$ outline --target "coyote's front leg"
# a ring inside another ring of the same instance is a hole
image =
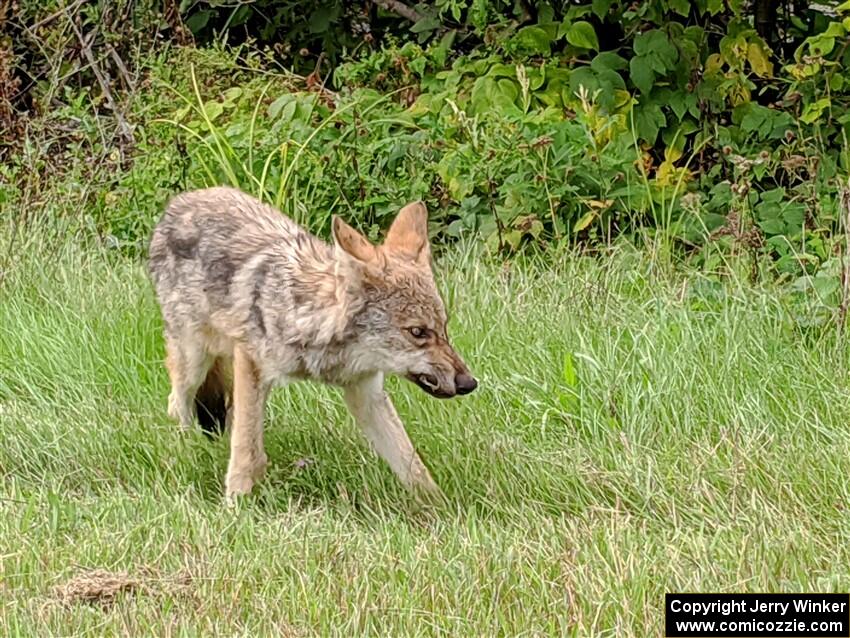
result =
[[[254,361],[239,344],[234,347],[233,368],[233,419],[231,427],[230,450],[230,458],[226,481],[226,497],[231,503],[235,496],[249,493],[255,483],[262,478],[267,464],[267,458],[263,448],[263,426],[265,402],[268,394],[268,385],[262,381],[259,369]]]
[[[440,490],[416,452],[393,405],[383,389],[383,373],[376,373],[346,387],[344,394],[347,405],[366,436],[376,451],[387,463],[403,484],[408,488],[434,494],[440,494]]]

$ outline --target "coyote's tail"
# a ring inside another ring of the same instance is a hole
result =
[[[197,417],[203,431],[209,435],[221,434],[225,430],[227,410],[232,400],[232,389],[228,371],[225,366],[225,362],[221,358],[217,358],[211,367],[204,381],[196,393],[195,402]]]

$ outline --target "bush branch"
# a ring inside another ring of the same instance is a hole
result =
[[[396,14],[410,21],[415,23],[422,19],[422,16],[415,10],[402,2],[398,0],[375,0],[375,4],[379,7],[385,10]]]

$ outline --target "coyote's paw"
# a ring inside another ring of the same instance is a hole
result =
[[[446,497],[442,490],[431,480],[426,482],[415,484],[412,489],[413,494],[417,501],[424,505],[438,505],[446,502]]]
[[[254,485],[255,481],[250,475],[243,474],[234,476],[228,476],[226,481],[225,498],[226,504],[231,507],[235,506],[240,498],[249,495]]]
[[[182,432],[188,432],[192,430],[194,425],[193,415],[190,409],[186,407],[185,403],[172,393],[169,397],[168,402],[167,414],[170,419],[178,423],[179,430]]]
[[[438,498],[443,498],[442,491],[431,476],[429,471],[419,458],[415,457],[408,470],[408,474],[402,479],[414,493],[427,497]]]
[[[267,465],[267,456],[263,453],[255,462],[252,466],[229,471],[226,480],[226,500],[229,505],[234,504],[239,497],[250,493],[254,485],[263,478]]]

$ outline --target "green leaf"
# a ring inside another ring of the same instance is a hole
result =
[[[536,92],[545,82],[545,67],[538,68],[532,68],[526,69],[527,76],[529,84],[529,88],[532,92]]]
[[[242,96],[243,90],[239,87],[233,87],[226,90],[223,95],[225,102],[232,102]]]
[[[781,201],[784,199],[786,192],[785,188],[781,187],[778,187],[762,192],[760,197],[762,202],[772,203],[776,203]]]
[[[578,93],[580,86],[584,86],[590,94],[599,88],[599,83],[598,78],[591,68],[587,67],[581,67],[576,69],[571,73],[570,80],[570,90],[574,94]]]
[[[830,98],[823,98],[812,103],[806,105],[800,118],[800,120],[808,124],[813,124],[821,117],[824,111],[830,107],[831,103]]]
[[[424,73],[427,66],[427,59],[423,56],[415,57],[408,62],[408,67],[416,74],[421,77]]]
[[[549,81],[546,85],[545,89],[536,92],[535,97],[547,106],[559,107],[563,106],[562,93],[563,85],[560,80],[556,81]]]
[[[592,210],[589,211],[578,220],[573,227],[573,233],[578,233],[587,228],[592,222],[596,215],[596,211]]]
[[[233,14],[229,22],[229,28],[234,28],[245,24],[251,16],[253,12],[253,10],[251,6],[247,4],[242,4]]]
[[[315,34],[327,32],[330,26],[332,21],[336,19],[338,12],[337,7],[321,6],[311,13],[308,19],[309,32]]]
[[[690,12],[690,4],[689,0],[668,0],[669,8],[679,14],[679,15],[687,17]]]
[[[727,34],[720,40],[719,47],[721,57],[724,62],[734,68],[743,68],[748,52],[748,43],[745,35],[740,33],[737,35]]]
[[[213,14],[213,11],[209,10],[202,10],[194,13],[185,20],[185,25],[194,35],[198,35],[202,29],[206,26],[210,18]]]
[[[745,106],[747,106],[746,112],[740,123],[741,129],[745,132],[751,132],[758,131],[764,124],[769,113],[769,110],[751,103]]]
[[[792,202],[783,207],[782,216],[791,231],[792,230],[799,231],[803,226],[805,222],[806,211],[806,207],[802,204],[798,202]]]
[[[639,138],[653,145],[657,138],[659,130],[666,124],[666,119],[659,105],[651,102],[642,105],[634,110],[635,128]]]
[[[634,85],[644,94],[648,94],[651,90],[655,80],[655,73],[648,63],[644,56],[636,56],[631,59],[629,64],[630,68],[630,77]]]
[[[436,16],[430,15],[432,16],[426,16],[417,21],[409,30],[413,33],[422,33],[435,31],[441,25],[439,20]]]
[[[811,55],[816,57],[829,55],[833,50],[835,46],[835,38],[823,34],[806,39]]]
[[[537,18],[538,24],[549,24],[553,22],[554,14],[554,10],[551,5],[546,2],[542,2],[538,4],[537,13]]]
[[[283,122],[288,123],[292,121],[295,117],[298,105],[297,101],[293,100],[284,106],[280,114],[280,120]]]
[[[673,162],[678,161],[682,156],[687,139],[687,134],[694,131],[686,124],[678,127],[672,126],[665,128],[662,132],[662,140],[666,146],[665,151],[665,158]]]
[[[517,230],[510,230],[504,234],[503,238],[506,243],[514,250],[518,248],[522,239],[522,235],[521,231]]]
[[[837,37],[839,38],[844,36],[846,32],[844,25],[841,22],[835,21],[830,23],[826,30],[822,35],[829,37]]]
[[[487,72],[486,75],[489,77],[505,77],[516,78],[516,65],[499,64],[493,64]]]
[[[670,41],[665,33],[656,29],[639,35],[635,38],[633,48],[637,55],[631,59],[640,58],[658,74],[662,75],[674,69],[678,60],[678,50]]]
[[[698,119],[702,117],[698,96],[694,93],[688,93],[686,97],[686,103],[688,107],[688,111],[691,116]]]
[[[659,36],[663,39],[663,34],[656,29],[654,29],[637,35],[634,40],[633,46],[635,53],[642,56],[650,54],[657,45]]]
[[[592,10],[595,15],[600,18],[604,18],[608,13],[612,4],[614,3],[614,0],[592,0]]]
[[[486,76],[481,76],[476,79],[473,85],[470,95],[470,101],[473,113],[477,114],[486,112],[488,105],[491,101],[495,83],[493,79]]]
[[[761,45],[755,42],[751,42],[748,47],[747,58],[754,73],[760,77],[767,77],[771,75],[773,71],[773,66],[769,59],[769,52]]]
[[[539,239],[544,230],[543,223],[539,220],[536,219],[531,222],[531,226],[527,232],[531,235],[536,239]]]
[[[440,40],[439,44],[430,51],[431,57],[434,62],[436,68],[443,68],[456,38],[456,30],[452,29],[445,33]]]
[[[216,101],[211,101],[204,104],[204,111],[208,119],[212,122],[222,114],[224,110],[224,108],[222,104]]]
[[[597,54],[591,62],[591,68],[595,71],[599,72],[607,69],[616,70],[614,71],[622,70],[628,67],[628,64],[623,57],[615,53],[606,51]]]
[[[568,352],[564,355],[562,373],[562,377],[566,385],[571,388],[575,388],[578,384],[578,380],[575,368],[572,354]]]
[[[502,78],[496,84],[497,90],[497,94],[500,94],[506,98],[509,102],[513,103],[517,98],[519,94],[519,88],[516,82],[506,78]]]
[[[818,275],[813,280],[813,288],[817,294],[822,300],[834,293],[837,292],[841,285],[838,277]]]
[[[621,75],[615,71],[611,70],[603,70],[597,73],[599,80],[600,86],[606,89],[613,94],[608,97],[614,99],[613,91],[617,89],[622,90],[626,89],[625,83]]]
[[[519,52],[528,55],[536,55],[549,56],[551,52],[550,48],[552,39],[545,29],[538,26],[527,26],[519,30],[513,37],[512,42]]]
[[[279,115],[284,107],[290,103],[295,104],[295,99],[293,95],[289,94],[284,94],[274,100],[268,108],[268,116],[275,120]]]
[[[565,37],[569,43],[575,46],[588,49],[599,50],[599,45],[598,38],[592,25],[585,21],[578,21],[571,25]]]
[[[758,221],[758,224],[762,231],[767,235],[781,235],[785,233],[785,224],[782,220],[775,218],[766,219]]]
[[[672,92],[667,102],[677,119],[681,121],[687,111],[686,99],[686,95],[682,90]]]
[[[658,36],[653,38],[654,54],[661,62],[664,66],[666,70],[670,70],[674,69],[678,58],[678,49],[663,32],[657,32]]]

